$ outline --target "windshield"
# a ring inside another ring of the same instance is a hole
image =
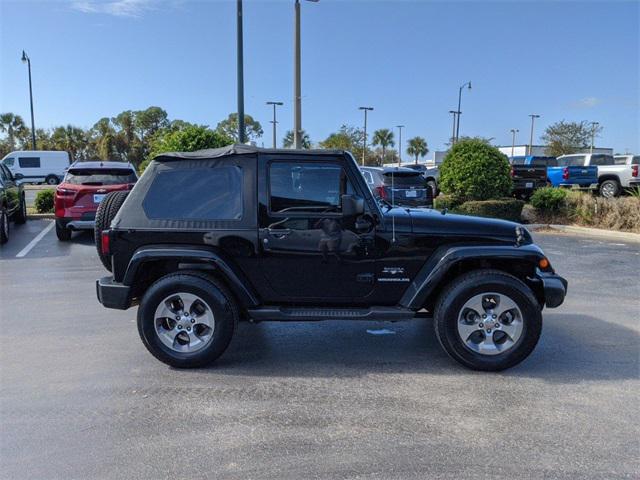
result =
[[[65,182],[78,185],[111,185],[135,183],[137,179],[135,172],[130,169],[103,169],[70,169],[65,178]]]

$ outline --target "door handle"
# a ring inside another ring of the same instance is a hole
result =
[[[290,229],[267,229],[267,232],[272,236],[276,238],[284,238],[290,234],[291,234],[292,230]]]

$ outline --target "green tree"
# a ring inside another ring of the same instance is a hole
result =
[[[407,154],[415,158],[415,164],[418,164],[418,157],[424,157],[429,151],[426,140],[423,138],[418,136],[408,140],[408,147],[406,151]]]
[[[52,143],[55,150],[67,151],[72,161],[83,160],[87,159],[88,148],[89,146],[87,135],[81,128],[70,125],[55,127],[51,136]]]
[[[294,144],[294,135],[293,130],[288,130],[282,140],[284,148],[293,148]],[[306,131],[302,130],[302,134],[301,143],[302,149],[311,149],[312,143],[310,138]]]
[[[508,157],[482,139],[461,139],[450,149],[439,169],[440,173],[439,187],[444,193],[452,195],[464,201],[475,200],[486,200],[495,199],[507,196],[511,193],[512,184]]]
[[[135,113],[129,110],[122,112],[110,120],[116,129],[115,148],[119,156],[122,160],[130,162],[135,165],[139,165],[143,158],[143,145],[136,131],[136,124]]]
[[[222,147],[233,143],[233,139],[229,138],[218,131],[214,131],[204,126],[191,125],[180,130],[170,131],[166,131],[154,136],[150,146],[150,152],[146,160],[140,165],[139,170],[142,172],[156,155],[166,152],[183,152],[194,151],[202,149]]]
[[[225,119],[217,124],[216,130],[225,136],[231,138],[237,143],[239,139],[238,134],[238,113],[232,113]],[[247,140],[256,140],[263,135],[263,130],[260,123],[256,120],[254,120],[252,116],[245,114],[245,135]]]
[[[392,131],[388,129],[380,129],[373,132],[372,144],[375,146],[380,146],[382,150],[381,163],[382,165],[385,160],[386,148],[395,145],[394,139],[394,135]]]
[[[38,150],[53,150],[54,147],[50,131],[45,129],[40,129],[36,128],[36,145]]]
[[[99,159],[104,160],[120,160],[120,153],[116,147],[116,140],[117,134],[109,118],[105,117],[95,123],[89,133],[90,139],[90,145],[92,150]]]
[[[7,137],[6,139],[9,150],[10,151],[16,150],[22,138],[31,134],[21,117],[10,112],[0,114],[0,132],[6,133]]]
[[[591,124],[587,121],[575,122],[567,122],[563,120],[547,127],[541,138],[547,145],[546,152],[548,155],[557,156],[574,153],[589,147],[590,145],[592,133],[596,136],[602,131],[602,127],[596,126],[594,130]]]

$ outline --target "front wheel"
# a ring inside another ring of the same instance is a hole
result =
[[[169,274],[157,281],[146,291],[140,303],[137,320],[139,334],[144,344],[151,354],[161,361],[173,367],[182,368],[200,367],[211,363],[224,353],[230,342],[238,321],[238,311],[233,297],[226,287],[213,278],[197,272]]]
[[[8,242],[9,238],[9,217],[5,208],[0,211],[0,244],[4,244]]]
[[[18,210],[15,214],[14,218],[14,222],[17,224],[23,224],[26,222],[27,218],[26,200],[24,194],[21,197],[21,198]]]
[[[613,198],[619,196],[621,191],[621,187],[619,183],[615,180],[604,180],[600,185],[599,189],[601,197],[608,198]]]
[[[441,295],[436,305],[434,319],[436,334],[441,345],[452,358],[468,368],[486,371],[500,371],[516,365],[525,359],[533,351],[540,337],[542,326],[541,307],[529,287],[516,277],[500,271],[492,270],[478,270],[463,275],[452,282]]]

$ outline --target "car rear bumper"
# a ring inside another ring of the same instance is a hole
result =
[[[66,224],[66,227],[72,230],[94,230],[95,225],[95,221],[77,220],[72,220]]]
[[[554,308],[560,306],[564,301],[567,292],[568,284],[567,280],[560,276],[554,273],[549,273],[538,271],[536,277],[541,281],[544,293],[545,302],[545,306],[549,308]]]
[[[109,308],[125,310],[131,306],[131,287],[114,281],[112,276],[107,276],[96,281],[96,291],[98,300],[104,307]]]

